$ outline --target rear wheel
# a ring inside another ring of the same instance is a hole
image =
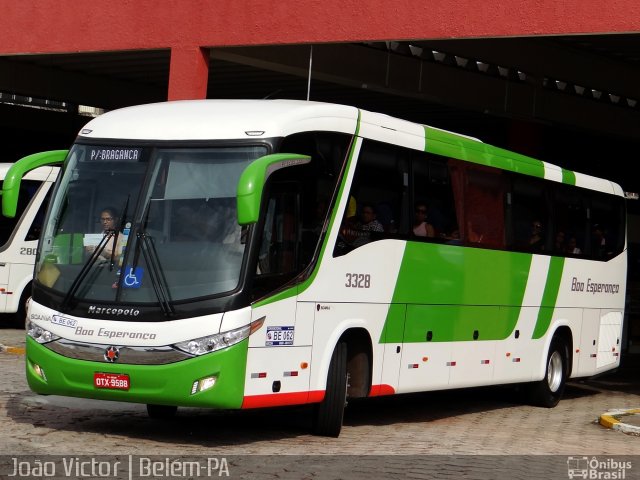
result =
[[[553,337],[548,354],[544,379],[534,383],[529,386],[529,399],[532,404],[548,408],[556,407],[564,391],[568,369],[568,348],[565,341],[558,337]]]
[[[338,437],[342,427],[344,412],[346,405],[346,399],[348,380],[348,376],[346,367],[347,363],[347,343],[341,342],[336,347],[333,353],[329,368],[324,400],[315,407],[314,415],[313,434],[324,436]]]
[[[177,406],[169,406],[163,405],[147,404],[147,410],[149,417],[157,419],[166,419],[171,418],[175,416],[177,412]]]

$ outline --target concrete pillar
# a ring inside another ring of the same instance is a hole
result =
[[[198,46],[176,46],[171,48],[171,52],[168,93],[168,100],[201,99],[205,99],[207,95],[207,90],[209,63],[209,49],[201,48]]]

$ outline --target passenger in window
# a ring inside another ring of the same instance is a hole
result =
[[[428,210],[427,205],[423,203],[420,203],[416,205],[414,216],[413,233],[416,237],[435,237],[435,230],[433,226],[427,221],[427,214]]]
[[[356,214],[357,208],[357,203],[354,196],[350,195],[343,219],[341,223],[336,244],[334,248],[334,256],[344,255],[353,249],[352,243],[356,237],[355,235],[358,222]]]
[[[560,230],[556,234],[553,251],[554,254],[560,255],[566,252],[567,248],[565,244],[565,235],[564,231]]]
[[[377,214],[374,206],[370,203],[364,203],[361,210],[360,221],[357,225],[357,232],[355,240],[353,242],[353,246],[357,247],[370,242],[372,239],[372,233],[381,233],[385,231],[382,225],[377,219]]]
[[[460,233],[459,229],[455,228],[449,235],[445,235],[444,238],[445,239],[447,244],[456,245],[462,245],[462,242],[460,237]]]
[[[354,196],[350,196],[346,211],[340,227],[339,236],[339,241],[346,245],[350,245],[356,237],[356,234],[358,230],[359,221],[356,214],[357,210],[357,203]]]
[[[361,206],[360,218],[354,222],[349,222],[341,228],[341,235],[344,239],[351,247],[356,248],[372,241],[372,233],[380,233],[384,232],[383,226],[376,218],[376,210],[372,203],[366,203]]]
[[[577,241],[575,236],[571,236],[567,242],[566,253],[572,255],[578,255],[582,254],[581,248],[577,247]]]
[[[532,229],[530,238],[528,244],[529,250],[536,252],[544,250],[544,245],[543,228],[542,224],[540,220],[534,220],[532,223]]]
[[[592,238],[593,236],[592,244],[593,252],[597,258],[604,258],[612,255],[611,247],[608,242],[607,233],[605,228],[598,224],[594,224],[592,231]]]

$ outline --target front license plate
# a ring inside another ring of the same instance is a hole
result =
[[[97,388],[107,389],[128,390],[130,387],[130,380],[128,375],[124,374],[102,373],[95,372],[94,375],[94,386]]]

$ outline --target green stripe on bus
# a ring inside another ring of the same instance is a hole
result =
[[[563,169],[562,170],[562,182],[569,185],[576,185],[576,176],[574,172],[569,170]]]
[[[407,305],[403,342],[425,342],[427,333],[431,332],[432,340],[437,342],[473,340],[474,336],[480,340],[495,340],[507,338],[514,330],[519,316],[526,287],[532,258],[530,254],[471,248],[452,245],[408,241],[406,247],[392,301],[393,305]],[[389,309],[381,342],[397,341],[398,327],[393,327],[398,321],[398,306]],[[397,335],[389,335],[390,330]]]
[[[539,312],[535,328],[531,338],[538,339],[545,335],[551,323],[559,291],[565,259],[562,257],[551,257],[545,287]]]
[[[403,339],[407,306],[403,304],[390,304],[386,321],[380,338],[379,343],[402,343]]]
[[[434,128],[425,126],[426,143],[425,148],[426,152],[467,161],[474,163],[498,168],[537,177],[544,178],[544,164],[539,160],[489,145],[479,141]]]

